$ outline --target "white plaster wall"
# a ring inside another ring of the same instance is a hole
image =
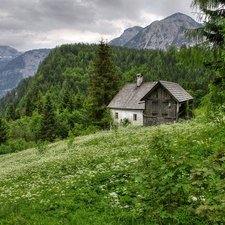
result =
[[[121,119],[123,120],[124,118],[128,118],[130,121],[132,125],[143,125],[143,110],[129,110],[115,109],[111,109],[113,115],[114,121],[119,123]],[[137,121],[133,121],[133,114],[137,114]],[[115,115],[116,111],[118,114],[118,120],[115,120]]]

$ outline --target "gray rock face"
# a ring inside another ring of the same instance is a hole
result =
[[[9,62],[15,58],[22,54],[22,53],[19,52],[15,49],[8,46],[0,45],[0,69],[1,69]]]
[[[0,70],[0,98],[4,96],[7,92],[13,89],[19,83],[21,79],[26,78],[30,76],[34,76],[38,68],[40,62],[43,61],[50,51],[50,49],[40,49],[38,50],[34,50],[28,51],[14,59],[9,62],[5,67]]]
[[[174,47],[180,48],[184,44],[191,46],[195,44],[192,40],[188,40],[185,36],[180,27],[183,27],[189,29],[193,29],[197,28],[202,27],[202,24],[198,23],[190,17],[184,14],[180,13],[176,13],[160,21],[155,21],[148,26],[144,28],[131,39],[121,46],[133,48],[144,49],[158,49],[167,50],[169,45],[176,46]]]
[[[125,44],[131,39],[139,33],[143,28],[139,26],[134,26],[136,27],[126,29],[120,37],[114,39],[109,42],[109,45],[122,46]]]

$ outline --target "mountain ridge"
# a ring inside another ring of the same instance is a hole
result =
[[[51,49],[33,49],[35,50],[30,50],[22,54],[22,53],[17,57],[10,60],[4,67],[0,69],[0,98],[4,96],[7,92],[8,91],[12,90],[23,78],[26,78],[30,76],[34,76],[36,72],[41,61],[43,61],[46,56],[47,56]]]
[[[21,55],[22,53],[17,50],[16,49],[6,45],[0,45],[0,70],[6,66],[7,64],[8,63],[15,58]]]
[[[109,42],[109,45],[122,46],[126,43],[133,37],[140,32],[143,28],[144,27],[137,26],[133,26],[135,27],[125,29],[123,33],[122,33],[120,37],[114,39]]]
[[[132,48],[143,49],[158,49],[167,50],[169,45],[176,46],[174,47],[180,48],[183,44],[188,45],[192,45],[196,44],[192,40],[188,40],[185,36],[181,30],[181,26],[188,29],[193,29],[197,28],[202,27],[202,25],[189,16],[178,12],[167,17],[161,20],[154,21],[150,24],[142,29],[135,35],[130,38],[130,40],[120,46]],[[108,43],[113,45],[115,38]],[[123,34],[117,39],[117,43],[119,43],[120,39]]]

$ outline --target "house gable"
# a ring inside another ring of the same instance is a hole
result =
[[[193,101],[193,97],[184,89],[177,83],[170,82],[164,81],[159,81],[158,80],[157,85],[150,90],[149,91],[141,100],[142,101],[144,101],[146,97],[154,91],[157,87],[159,85],[163,86],[169,93],[177,102],[182,103],[188,101]]]

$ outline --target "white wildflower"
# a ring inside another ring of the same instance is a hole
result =
[[[110,193],[109,194],[109,195],[115,198],[117,197],[117,194],[114,192]]]

